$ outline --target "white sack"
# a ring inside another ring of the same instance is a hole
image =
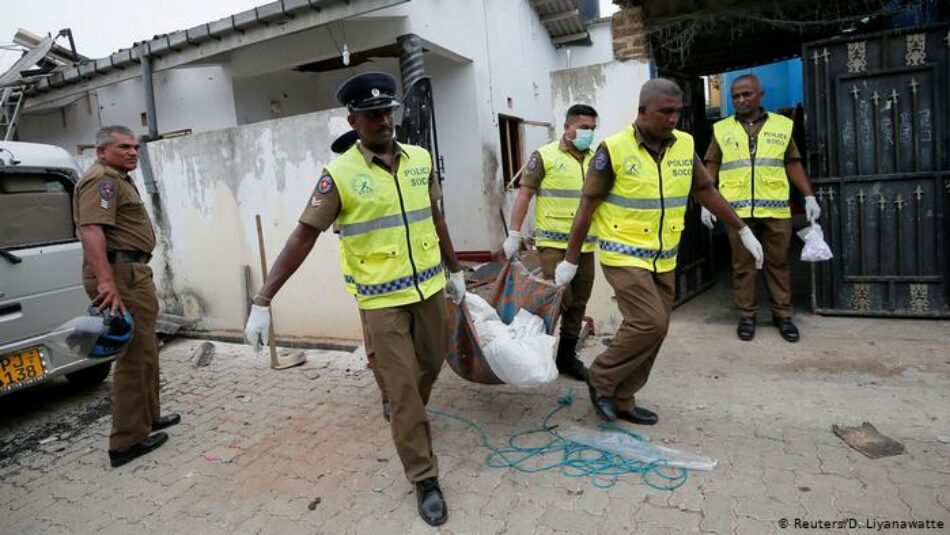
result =
[[[496,311],[483,298],[468,292],[463,303],[467,308],[473,320],[482,351],[490,368],[497,377],[506,384],[526,386],[551,382],[557,379],[558,373],[554,358],[555,337],[544,333],[543,319],[523,309],[519,310],[511,325],[505,325],[500,319]]]

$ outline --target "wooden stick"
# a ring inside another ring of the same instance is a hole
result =
[[[267,275],[267,266],[261,220],[260,215],[256,213],[255,217],[259,250],[262,278],[262,286],[266,283]],[[273,313],[271,313],[271,322],[269,326],[269,348],[270,352],[271,368],[278,369],[279,367],[275,336],[273,326]]]

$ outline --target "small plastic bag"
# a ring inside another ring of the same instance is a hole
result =
[[[798,231],[797,235],[803,240],[804,244],[801,255],[801,260],[808,262],[816,262],[830,260],[833,256],[831,249],[825,241],[821,227],[813,221],[810,226]]]

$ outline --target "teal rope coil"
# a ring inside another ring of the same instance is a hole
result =
[[[459,422],[479,435],[483,446],[490,451],[484,463],[491,468],[508,468],[524,473],[534,473],[557,469],[565,476],[575,478],[588,478],[597,488],[608,488],[616,484],[620,477],[627,474],[639,474],[642,482],[653,489],[671,491],[686,483],[688,475],[684,468],[670,466],[663,461],[649,463],[628,459],[616,454],[566,439],[557,433],[557,425],[551,425],[550,421],[558,412],[572,404],[575,398],[572,389],[558,399],[558,406],[545,417],[540,427],[516,433],[509,438],[507,446],[499,447],[493,444],[481,426],[458,415],[432,408],[427,409],[430,413]],[[623,433],[641,442],[647,441],[644,437],[614,425],[602,424],[601,429]]]

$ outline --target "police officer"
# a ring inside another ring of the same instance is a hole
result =
[[[139,144],[132,131],[122,126],[108,126],[99,130],[96,136],[97,161],[82,176],[76,186],[73,203],[74,218],[83,247],[84,261],[82,273],[85,290],[99,310],[109,309],[113,313],[130,313],[134,322],[133,338],[128,345],[116,358],[113,376],[113,424],[109,441],[110,466],[118,467],[161,446],[169,438],[165,432],[150,433],[180,423],[179,414],[161,415],[159,400],[159,373],[158,348],[155,328],[159,308],[151,271],[148,265],[155,242],[154,233],[143,202],[128,173],[137,168]]]
[[[375,352],[370,334],[367,329],[364,312],[359,310],[360,319],[362,328],[363,344],[368,363],[367,368],[371,370],[381,394],[383,416],[386,421],[390,421],[391,409],[386,394],[381,374],[375,366]],[[351,148],[358,139],[358,133],[353,129],[336,138],[331,144],[331,151],[337,154],[342,154]],[[342,273],[347,291],[355,297],[357,292],[351,269],[347,263],[343,247],[341,245],[339,252]],[[339,230],[335,229],[335,233],[339,234]]]
[[[591,106],[576,104],[567,109],[562,138],[538,149],[532,153],[520,182],[520,189],[512,210],[508,236],[503,245],[505,256],[510,259],[517,253],[522,241],[521,229],[530,200],[537,194],[534,216],[535,238],[543,274],[546,278],[553,279],[556,265],[563,260],[571,225],[580,200],[582,183],[593,154],[591,146],[597,123],[597,113]],[[581,381],[586,380],[587,372],[582,362],[577,358],[576,349],[587,303],[590,296],[594,280],[594,246],[597,236],[588,236],[584,242],[577,276],[572,280],[563,296],[560,336],[556,359],[558,371]]]
[[[555,281],[559,286],[569,283],[577,272],[583,242],[593,221],[598,240],[599,256],[606,279],[613,288],[623,320],[608,348],[594,360],[589,370],[588,388],[595,410],[601,418],[612,422],[617,418],[644,425],[654,424],[659,419],[655,413],[637,405],[635,395],[646,383],[658,352],[666,336],[674,293],[676,259],[689,194],[737,231],[745,247],[761,262],[761,246],[749,230],[722,199],[695,153],[693,138],[688,134],[675,129],[683,106],[682,91],[673,81],[654,78],[641,87],[638,117],[633,125],[605,139],[598,148],[587,174],[578,211],[573,223],[565,259],[556,268]]]
[[[437,479],[438,468],[425,406],[442,364],[446,346],[446,306],[443,286],[452,300],[459,304],[465,296],[464,277],[454,252],[439,204],[441,190],[433,175],[431,154],[419,147],[395,143],[394,137],[395,79],[386,73],[363,73],[344,82],[337,91],[337,99],[349,109],[348,123],[358,132],[360,141],[324,168],[298,224],[280,254],[255,300],[245,331],[247,341],[258,345],[270,322],[268,303],[309,254],[319,234],[336,223],[341,233],[341,244],[356,287],[356,300],[376,353],[375,368],[381,375],[391,407],[391,428],[396,448],[408,479],[415,484],[419,514],[428,524],[439,525],[447,520],[447,508]],[[443,261],[452,272],[446,282]]]
[[[792,231],[789,206],[789,178],[805,197],[805,214],[808,221],[817,221],[821,212],[801,162],[801,156],[792,137],[793,122],[781,115],[768,113],[760,105],[764,92],[756,76],[749,74],[736,78],[731,89],[736,114],[714,124],[714,136],[705,156],[705,165],[710,175],[718,178],[720,192],[763,244],[765,258],[764,271],[771,304],[773,323],[787,342],[798,342],[800,334],[792,319],[789,265],[787,259]],[[732,253],[734,299],[741,316],[736,333],[741,340],[752,340],[755,334],[757,309],[755,292],[756,276],[752,258],[738,243],[738,236],[730,230],[729,235]],[[702,222],[712,229],[716,218],[704,208]]]

